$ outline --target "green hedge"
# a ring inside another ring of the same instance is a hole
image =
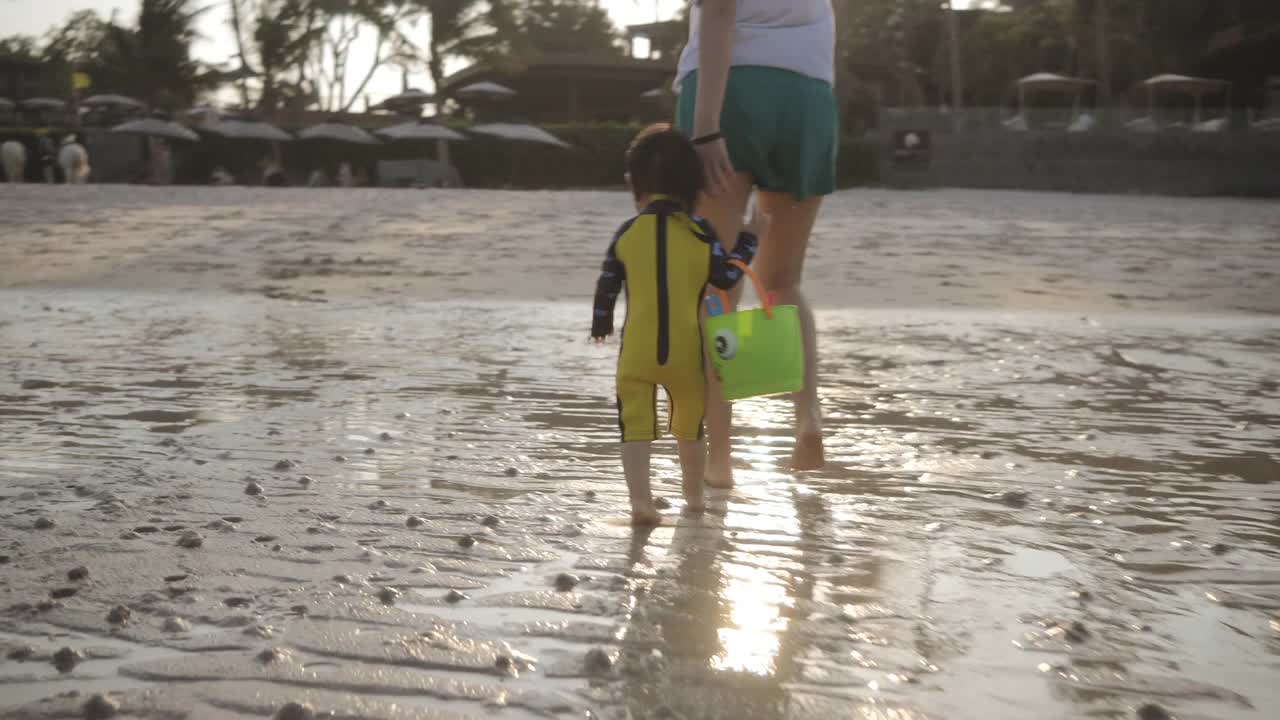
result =
[[[526,143],[516,143],[471,135],[467,142],[453,144],[450,151],[452,160],[468,187],[563,188],[621,187],[624,171],[623,152],[640,128],[635,126],[612,125],[553,125],[545,128],[574,147],[570,150]],[[879,150],[871,139],[844,139],[841,145],[837,163],[837,183],[842,188],[874,184],[880,181]]]
[[[623,186],[624,150],[641,126],[605,124],[546,125],[548,131],[573,146],[567,149],[467,133],[467,141],[450,143],[450,158],[467,187],[537,189],[614,188]],[[435,157],[434,143],[410,144],[387,143],[367,147],[293,141],[282,145],[285,166],[292,183],[303,183],[313,168],[322,168],[331,173],[339,161],[346,160],[375,177],[377,160]],[[221,164],[246,184],[257,184],[256,161],[269,151],[265,143],[230,141],[206,134],[200,143],[178,143],[175,148],[175,182],[187,184],[206,183],[215,165]],[[879,151],[870,139],[844,139],[837,162],[837,181],[840,188],[879,183]],[[0,128],[0,140],[19,139],[26,143],[32,156],[36,137],[34,130],[22,128]],[[52,130],[56,142],[66,130]],[[450,126],[465,132],[465,123]],[[119,177],[111,180],[128,181],[136,177]]]

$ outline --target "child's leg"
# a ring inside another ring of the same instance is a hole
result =
[[[632,524],[642,526],[660,524],[660,516],[653,502],[650,483],[650,465],[651,443],[646,441],[623,442],[622,449],[622,456],[624,471],[632,509]]]
[[[686,510],[693,512],[702,512],[705,508],[703,487],[707,457],[705,440],[701,439],[696,441],[678,440],[678,451],[682,474],[682,485],[684,498],[686,502]]]
[[[679,457],[682,473],[682,487],[687,509],[699,513],[705,509],[703,486],[706,477],[707,457],[707,445],[703,431],[704,425],[706,387],[702,366],[696,365],[690,369],[686,376],[667,386],[670,409],[671,431],[677,440]]]
[[[629,375],[620,368],[617,383],[619,421],[622,431],[622,460],[632,511],[632,524],[643,526],[659,525],[660,517],[653,501],[650,484],[650,444],[657,437],[656,386],[652,383]]]

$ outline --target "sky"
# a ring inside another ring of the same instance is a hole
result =
[[[0,34],[26,34],[42,36],[52,27],[60,24],[75,11],[91,9],[108,18],[115,11],[121,24],[132,24],[140,4],[139,0],[0,0],[0,17],[5,18]],[[194,47],[195,57],[206,62],[217,63],[228,60],[234,49],[227,23],[227,0],[196,0],[197,7],[203,2],[211,9],[202,16],[198,26],[203,38]],[[618,27],[673,17],[685,0],[601,0]],[[398,68],[384,68],[377,73],[364,90],[370,101],[374,103],[401,90],[402,79]],[[354,87],[368,70],[368,64],[353,61],[348,66],[348,84]],[[430,79],[424,73],[410,77],[410,85],[430,91]],[[373,37],[365,37],[352,54],[362,51],[367,58],[373,51]],[[415,40],[425,46],[428,24],[420,23]],[[956,8],[966,7],[976,0],[955,0]],[[101,91],[129,92],[127,88],[96,88]],[[456,64],[447,71],[460,69]],[[362,101],[355,109],[363,109]]]

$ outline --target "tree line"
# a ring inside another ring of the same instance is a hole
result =
[[[907,106],[931,101],[970,106],[996,106],[1006,99],[1014,80],[1036,72],[1051,72],[1097,80],[1101,103],[1119,97],[1143,79],[1159,73],[1195,73],[1215,33],[1236,25],[1274,29],[1280,22],[1280,3],[1269,0],[1006,0],[977,2],[978,10],[947,17],[946,3],[939,0],[835,0],[841,61],[852,77],[867,75],[869,66],[897,75],[902,81],[893,85],[898,94],[885,102]],[[954,20],[961,95],[953,98],[951,38],[946,25]]]
[[[131,24],[81,10],[42,37],[14,36],[0,39],[0,54],[40,61],[47,95],[66,95],[74,72],[87,73],[97,90],[124,92],[163,109],[188,106],[210,89],[234,87],[243,107],[264,111],[312,108],[335,111],[352,109],[375,72],[390,67],[408,73],[426,71],[439,88],[449,59],[502,61],[526,51],[625,54],[619,31],[596,0],[224,0],[233,55],[218,64],[201,63],[191,56],[198,18],[209,9],[195,0],[144,0]],[[839,77],[892,89],[878,101],[889,105],[919,105],[934,102],[976,106],[1001,104],[1016,78],[1042,70],[1097,79],[1103,102],[1151,74],[1192,70],[1215,32],[1237,23],[1280,23],[1280,2],[1253,0],[979,0],[980,12],[949,13],[941,0],[832,0],[837,16]],[[668,62],[679,47],[661,48]],[[687,25],[687,6],[675,21]]]
[[[197,20],[211,8],[194,0],[143,0],[132,23],[100,16],[91,10],[78,11],[42,37],[19,35],[0,38],[0,56],[35,61],[42,65],[41,93],[61,98],[71,91],[73,73],[88,75],[96,92],[119,92],[144,100],[153,107],[172,110],[189,107],[208,91],[232,87],[244,108],[266,113],[292,109],[351,110],[376,72],[389,67],[407,73],[426,71],[439,88],[447,59],[505,59],[527,51],[624,54],[621,36],[604,9],[591,0],[220,0],[229,18],[225,29],[234,51],[223,63],[206,63],[194,59],[191,46],[198,39]]]

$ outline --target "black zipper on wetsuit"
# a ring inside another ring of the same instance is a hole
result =
[[[657,359],[659,366],[665,365],[669,357],[670,331],[669,325],[670,307],[667,266],[668,262],[667,214],[659,211],[656,215],[657,229],[657,256],[658,324]]]

